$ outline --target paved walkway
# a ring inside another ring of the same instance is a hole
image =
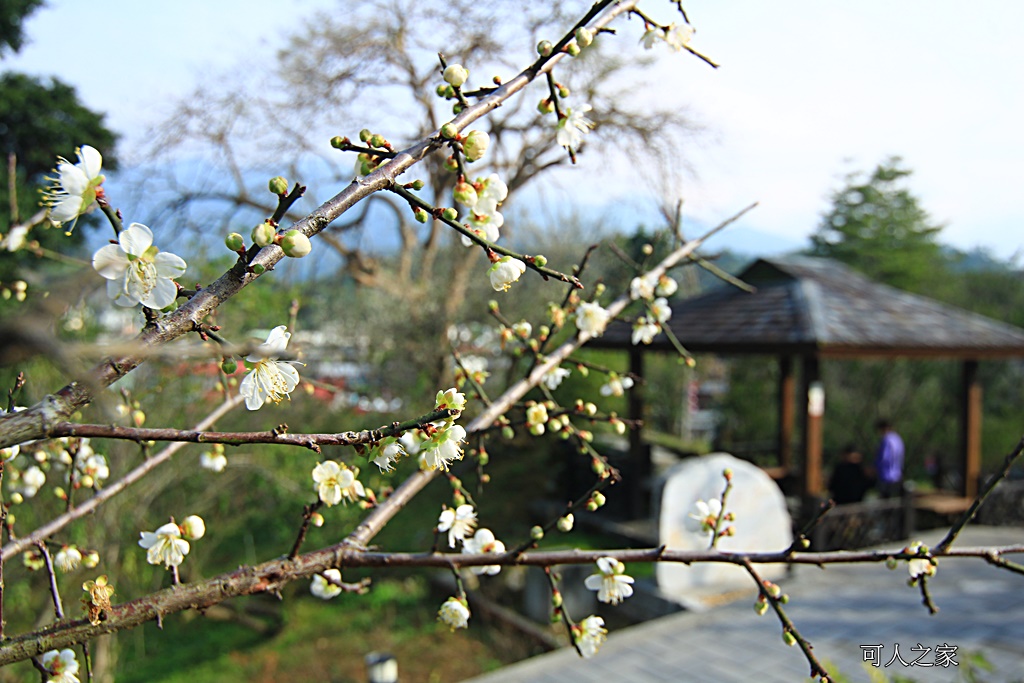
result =
[[[906,564],[891,572],[881,565],[832,566],[825,570],[800,566],[793,578],[781,584],[792,600],[786,609],[798,628],[814,645],[816,656],[845,682],[868,681],[870,665],[865,663],[863,645],[882,645],[877,673],[908,678],[923,683],[943,683],[961,680],[959,667],[886,665],[892,659],[896,643],[903,661],[935,662],[936,646],[956,646],[955,659],[963,665],[969,654],[981,652],[995,670],[981,673],[977,681],[1012,683],[1024,682],[1024,576],[995,568],[978,559],[944,559],[929,587],[940,612],[932,617],[922,605],[919,590],[906,585]],[[474,679],[470,683],[606,683],[621,681],[632,683],[677,682],[708,683],[786,683],[806,681],[809,668],[799,649],[782,644],[778,620],[771,613],[759,617],[753,612],[754,592],[750,597],[703,613],[685,612],[612,633],[596,657],[585,661],[568,648],[524,661]],[[1024,543],[1024,528],[969,527],[956,542],[959,547]],[[920,536],[929,545],[937,544],[943,534],[935,531]],[[933,649],[925,655],[912,649],[919,645]]]

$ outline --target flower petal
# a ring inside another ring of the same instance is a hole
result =
[[[140,301],[143,305],[156,310],[162,309],[174,302],[177,297],[177,287],[170,279],[164,278],[158,278],[148,295]]]
[[[186,262],[180,257],[174,254],[165,252],[159,252],[154,259],[154,263],[157,275],[162,278],[177,278],[184,274],[187,268]]]
[[[102,157],[99,151],[92,147],[84,144],[79,151],[79,156],[81,160],[80,167],[84,173],[90,180],[98,177],[100,173],[102,165]]]
[[[151,230],[147,226],[137,223],[132,223],[129,227],[121,232],[118,238],[122,249],[127,253],[136,256],[141,256],[153,244],[153,235]]]
[[[125,253],[119,246],[110,244],[100,248],[94,255],[93,260],[93,268],[103,277],[109,280],[113,280],[122,278],[125,270],[128,266],[129,262]]]

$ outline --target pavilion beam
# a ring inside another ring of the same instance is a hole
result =
[[[978,360],[967,360],[963,362],[960,404],[961,413],[960,420],[960,437],[961,473],[962,477],[961,492],[965,497],[974,498],[977,494],[981,468],[982,389],[978,375]]]
[[[795,396],[796,386],[795,365],[791,356],[782,354],[779,358],[779,374],[777,403],[778,407],[778,422],[777,443],[778,465],[787,473],[792,470],[792,455],[795,426]]]
[[[823,399],[819,401],[812,400],[814,392],[821,392],[819,357],[815,354],[803,356],[802,379],[803,429],[803,452],[802,485],[804,497],[817,497],[822,495],[823,408]]]

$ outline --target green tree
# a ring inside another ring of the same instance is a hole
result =
[[[43,4],[43,0],[5,0],[0,6],[0,57],[8,49],[14,52],[18,52],[25,42],[22,27],[23,20]]]
[[[902,165],[902,159],[894,156],[879,164],[871,173],[855,172],[848,175],[844,186],[832,194],[832,206],[823,216],[817,231],[812,236],[812,254],[837,260],[850,265],[873,279],[907,290],[928,291],[933,283],[940,281],[945,270],[945,257],[937,237],[943,226],[934,224],[915,196],[905,186],[904,181],[913,172]]]

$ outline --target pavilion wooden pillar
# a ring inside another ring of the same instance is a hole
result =
[[[778,409],[778,422],[777,443],[778,465],[788,473],[792,468],[792,455],[795,425],[795,401],[796,381],[793,358],[789,356],[779,356],[779,376],[777,401]]]
[[[819,360],[816,354],[803,356],[802,379],[802,397],[800,402],[803,407],[803,444],[802,487],[804,496],[820,496],[822,492],[822,462],[823,406],[814,404],[812,400],[812,390],[818,393],[821,389]]]
[[[978,377],[978,360],[968,360],[963,362],[960,404],[961,413],[960,420],[960,437],[961,473],[962,477],[961,492],[965,497],[973,498],[977,495],[981,466],[982,387]]]
[[[634,519],[646,519],[651,513],[650,503],[652,480],[652,468],[649,448],[645,448],[642,438],[642,429],[637,427],[629,430],[629,455],[630,467],[629,488],[630,510]],[[644,416],[644,405],[643,384],[638,380],[628,392],[628,417],[632,420],[642,421]],[[634,346],[629,353],[629,372],[641,379],[644,375],[643,353]]]

